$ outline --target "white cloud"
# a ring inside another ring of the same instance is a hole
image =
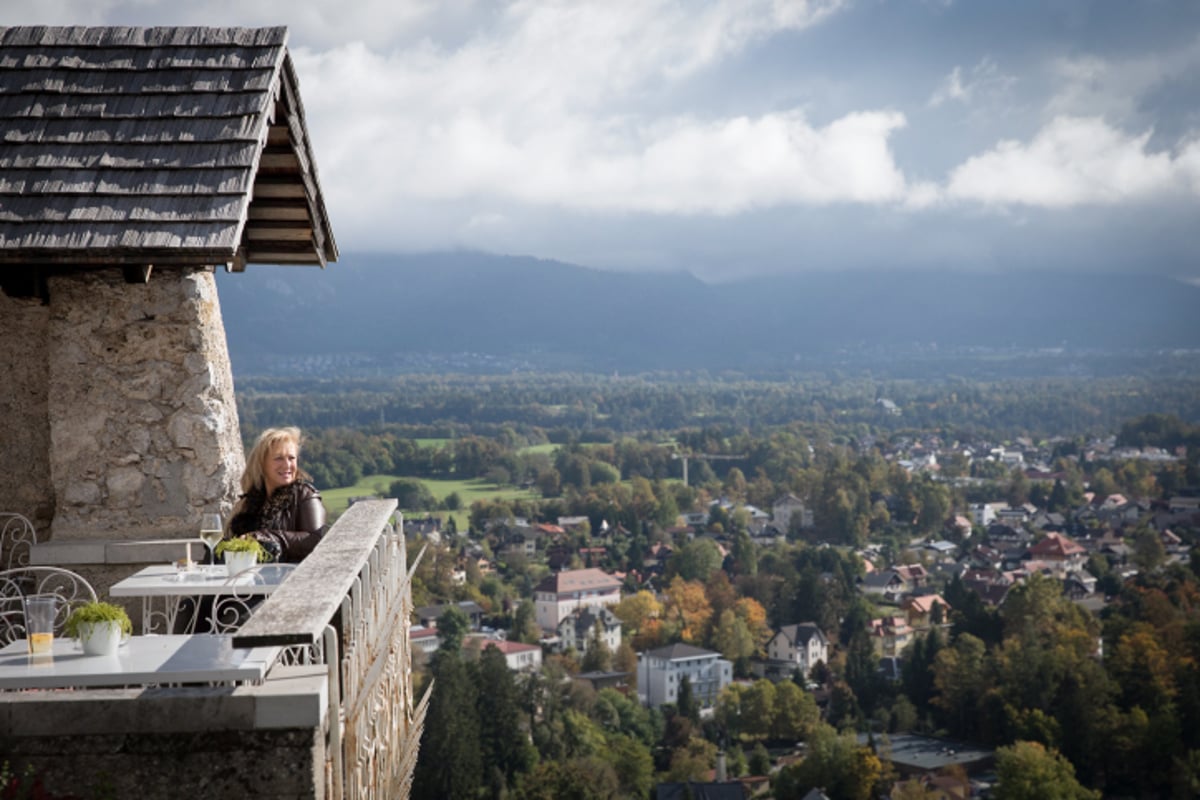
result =
[[[1010,140],[1002,141],[986,153],[969,159],[951,173],[946,190],[950,198],[999,205],[1011,204],[1057,208],[1084,205],[1101,205],[1140,201],[1182,189],[1185,172],[1182,163],[1166,153],[1153,153],[1146,150],[1150,132],[1134,135],[1115,129],[1099,118],[1060,117],[1054,119],[1026,144]]]
[[[956,65],[940,84],[928,101],[928,105],[935,108],[952,101],[964,104],[970,104],[981,96],[987,96],[993,100],[1011,87],[1016,79],[1002,73],[996,63],[991,58],[982,58],[970,71],[969,77],[964,81],[962,68]]]

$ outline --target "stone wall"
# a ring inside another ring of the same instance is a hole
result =
[[[11,298],[0,291],[0,510],[21,513],[32,521],[38,531],[46,531],[54,514],[55,498],[50,483],[50,428],[47,407],[48,381],[47,333],[50,314],[47,306],[37,299]]]
[[[54,540],[91,538],[132,539],[192,533],[203,509],[228,511],[243,467],[242,450],[230,366],[214,277],[211,271],[158,270],[146,284],[127,284],[117,269],[79,273],[51,278],[47,352],[51,490],[56,502],[51,534]]]
[[[23,776],[27,787],[36,777],[51,797],[108,798],[137,798],[141,800],[179,800],[183,798],[289,798],[293,800],[320,800],[326,796],[327,681],[325,667],[276,667],[262,685],[12,692],[0,706],[0,752],[14,775]]]

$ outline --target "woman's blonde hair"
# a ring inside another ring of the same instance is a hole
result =
[[[267,462],[273,449],[284,443],[290,443],[295,446],[298,460],[301,447],[301,431],[297,426],[265,429],[259,436],[246,459],[246,464],[241,481],[241,492],[245,495],[257,490],[265,492],[266,486],[265,474]],[[308,480],[310,476],[297,466],[297,480]]]

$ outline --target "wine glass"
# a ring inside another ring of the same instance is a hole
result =
[[[223,537],[222,523],[220,515],[216,513],[204,513],[201,518],[200,529],[200,537],[207,545],[212,555],[211,563],[215,563],[215,548]]]

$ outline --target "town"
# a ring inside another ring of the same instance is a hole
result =
[[[1200,522],[1200,496],[1161,488],[1186,486],[1190,451],[1180,444],[1129,445],[1149,418],[1127,425],[1121,435],[1087,440],[964,444],[915,435],[808,454],[813,471],[829,470],[828,480],[811,479],[808,493],[783,492],[768,503],[752,502],[779,487],[762,472],[749,482],[736,465],[745,459],[692,458],[693,485],[642,478],[559,488],[565,499],[543,501],[545,509],[579,511],[539,520],[534,503],[476,502],[462,531],[436,513],[405,515],[410,552],[425,548],[413,588],[417,609],[411,636],[417,670],[437,679],[414,791],[462,792],[464,784],[542,787],[606,781],[623,797],[739,786],[734,797],[824,788],[828,796],[987,797],[1005,769],[1029,770],[1037,758],[1084,794],[1088,785],[1117,797],[1155,780],[1167,796],[1188,759],[1187,733],[1169,744],[1175,753],[1141,751],[1158,768],[1105,758],[1095,750],[1100,738],[1124,735],[1137,718],[1184,719],[1191,650],[1146,616],[1150,597],[1159,597],[1160,625],[1185,626],[1196,581],[1191,553]],[[503,755],[483,719],[476,738],[437,712],[439,695],[462,669],[488,670],[489,655],[510,674],[486,679],[507,686],[509,724],[522,730],[529,752]],[[464,746],[483,753],[477,778],[461,769]],[[1151,656],[1160,658],[1153,707],[1147,694]],[[610,450],[583,449],[598,461]]]

